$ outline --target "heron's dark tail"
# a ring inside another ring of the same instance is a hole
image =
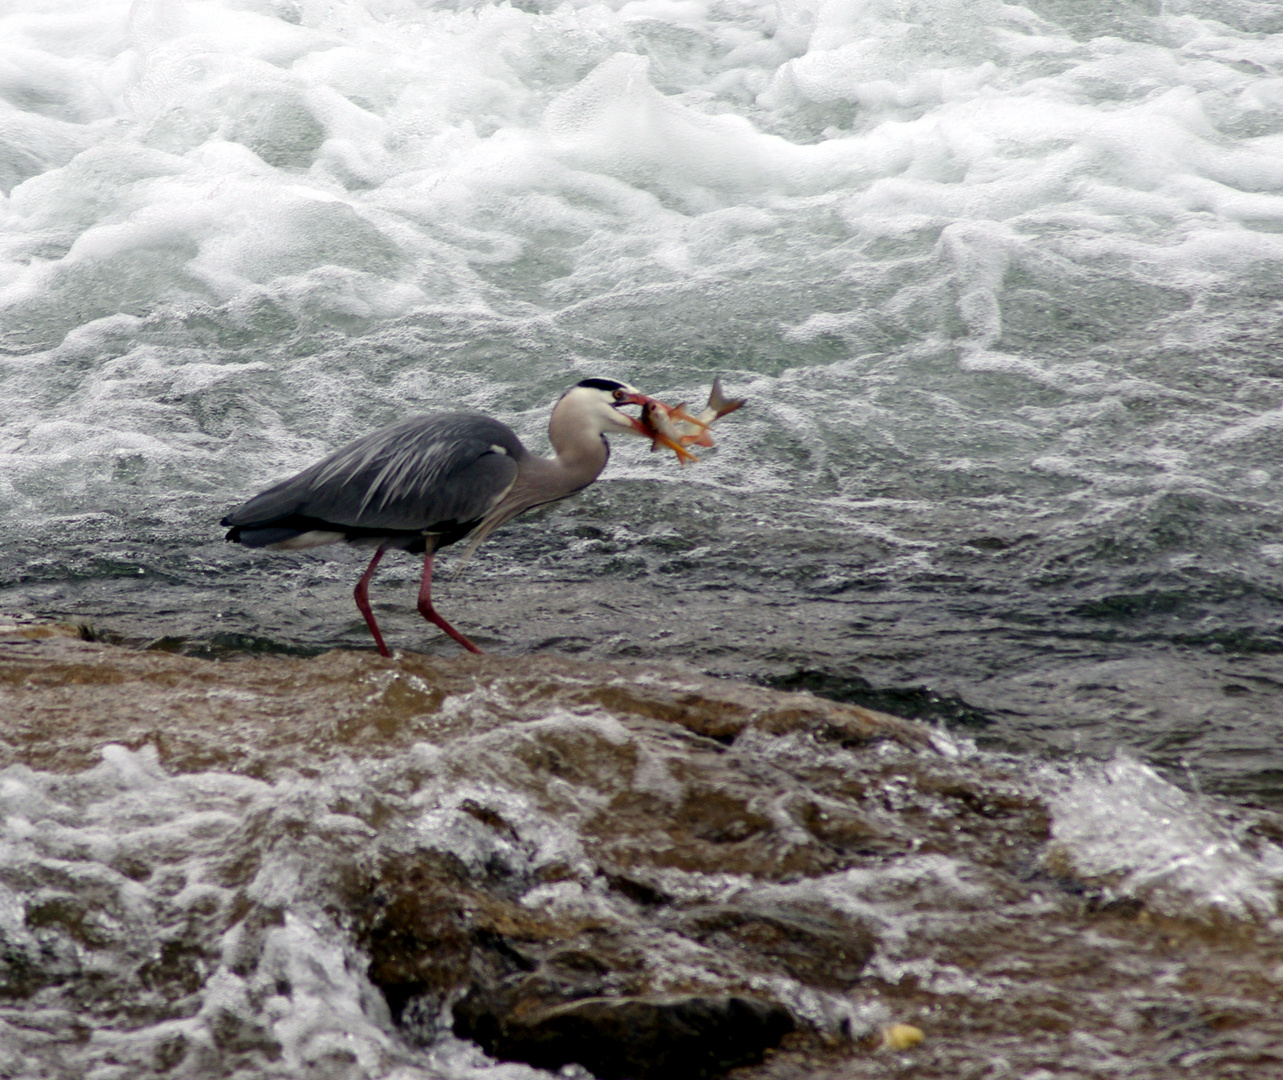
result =
[[[265,547],[296,539],[309,530],[297,528],[267,525],[260,527],[233,525],[229,518],[225,518],[219,523],[224,526],[231,526],[225,536],[225,540],[253,548]]]

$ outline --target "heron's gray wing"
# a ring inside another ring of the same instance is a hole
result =
[[[516,479],[519,461],[529,455],[510,428],[494,419],[473,413],[447,413],[409,418],[367,435],[301,473],[251,499],[227,518],[229,526],[255,526],[297,515],[338,526],[395,531],[429,531],[479,520],[498,502]]]

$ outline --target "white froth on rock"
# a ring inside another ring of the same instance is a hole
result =
[[[1234,918],[1268,918],[1277,914],[1283,882],[1283,850],[1268,841],[1243,835],[1210,805],[1172,785],[1151,768],[1123,755],[1099,766],[1075,768],[1066,780],[1054,780],[1049,805],[1053,814],[1051,864],[1066,863],[1077,877],[1103,890],[1106,899],[1136,899],[1149,909],[1171,915],[1197,917],[1213,913]]]

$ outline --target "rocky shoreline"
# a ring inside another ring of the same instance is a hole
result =
[[[1223,857],[1260,878],[1232,904],[1167,875],[1098,865],[1064,818],[1074,777],[1034,762],[977,755],[939,731],[855,706],[712,679],[668,665],[588,663],[555,656],[439,658],[354,652],[214,661],[82,641],[75,628],[13,626],[0,637],[0,781],[9,845],[0,880],[13,910],[0,924],[0,1017],[12,1075],[69,1075],[111,1057],[149,1075],[342,1076],[439,1075],[426,1062],[465,1039],[495,1058],[616,1080],[718,1076],[973,1077],[1029,1075],[1163,1077],[1197,1064],[1200,1077],[1232,1077],[1283,1067],[1281,924],[1267,892],[1283,827],[1271,814],[1189,804],[1189,822],[1224,840]],[[352,998],[342,1010],[298,972],[303,924],[341,954]],[[1099,791],[1178,799],[1142,774],[1116,770]],[[128,798],[72,842],[84,806]],[[886,1036],[896,1023],[926,1035],[919,1045]]]

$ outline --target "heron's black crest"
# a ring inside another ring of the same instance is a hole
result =
[[[626,389],[623,383],[611,380],[598,378],[584,379],[575,385],[581,387],[588,387],[610,392],[620,389]]]

